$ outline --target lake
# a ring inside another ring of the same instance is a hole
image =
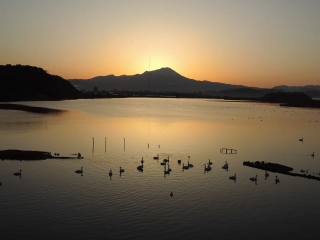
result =
[[[320,171],[319,155],[320,137],[320,110],[279,107],[274,104],[197,99],[147,98],[125,98],[121,99],[101,99],[46,102],[20,102],[26,105],[70,110],[62,114],[48,115],[0,109],[0,150],[11,149],[46,151],[66,156],[80,152],[84,159],[51,159],[40,161],[18,161],[0,160],[0,222],[1,226],[0,239],[187,239],[291,239],[316,237],[318,233],[316,224],[320,221],[320,206],[318,202],[320,195],[320,181],[272,173],[265,180],[264,171],[244,166],[243,161],[263,161],[283,164],[294,168],[293,173],[303,169],[316,176]],[[171,173],[164,176],[164,166],[159,164],[169,157]],[[237,154],[220,154],[220,148],[237,149]],[[188,159],[195,167],[186,170],[182,170],[182,164],[188,165]],[[212,163],[212,171],[205,172],[204,168],[210,159]],[[144,172],[137,171],[143,157],[144,163]],[[228,172],[221,168],[227,160],[229,164]],[[21,178],[12,174],[22,169]],[[258,175],[256,184],[248,179]],[[83,166],[83,175],[74,173]],[[228,179],[236,173],[236,182]],[[275,185],[275,175],[281,180]],[[126,170],[119,175],[120,166]],[[114,175],[110,178],[108,174],[111,169]],[[153,159],[158,153],[160,160]],[[176,163],[180,158],[183,164]],[[310,157],[315,151],[315,158]]]

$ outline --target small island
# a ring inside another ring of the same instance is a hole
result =
[[[7,110],[17,110],[29,112],[35,113],[46,114],[60,114],[66,112],[66,110],[62,110],[49,108],[39,107],[30,106],[17,104],[0,104],[0,109]]]
[[[8,150],[1,150],[0,153],[0,159],[3,160],[30,160],[37,160],[56,159],[81,159],[83,158],[80,153],[74,155],[77,155],[77,157],[65,157],[61,156],[61,157],[57,154],[52,155],[51,152],[38,151],[22,150],[10,149]]]

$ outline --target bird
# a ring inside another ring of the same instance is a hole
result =
[[[188,167],[193,167],[193,164],[190,164],[188,160]]]
[[[227,170],[228,169],[228,165],[229,165],[227,162],[226,160],[226,162],[222,168]]]
[[[110,169],[109,175],[111,178],[112,174],[112,170]]]
[[[211,169],[211,167],[209,165],[207,168],[205,163],[204,167],[205,171],[210,171]]]
[[[2,186],[2,182],[0,182],[0,186]]]
[[[275,182],[277,183],[281,182],[280,181],[276,175]]]
[[[173,194],[172,191],[170,195],[172,198]]]
[[[158,153],[156,157],[153,157],[154,160],[158,160],[159,159],[159,155]]]
[[[269,177],[269,173],[266,171],[265,172],[265,176],[266,178]]]
[[[81,170],[76,170],[75,173],[83,173],[83,167],[81,167]]]
[[[234,176],[230,176],[229,179],[234,180],[236,180],[236,173]]]
[[[314,151],[313,154],[310,156],[314,157]]]
[[[121,165],[120,167],[120,171],[118,172],[123,173],[125,170],[121,168]]]
[[[253,181],[257,181],[257,174],[256,177],[251,177],[250,180]]]
[[[189,166],[185,166],[183,163],[183,169],[189,169]]]
[[[302,168],[300,171],[301,172],[305,172]]]
[[[212,163],[209,158],[209,165],[212,165]]]
[[[165,176],[166,174],[170,174],[170,171],[165,169],[167,168],[165,166],[164,171]]]
[[[176,161],[179,163],[177,164],[181,164],[181,160]]]
[[[303,136],[300,140],[299,138],[299,141],[303,142]]]
[[[144,163],[143,156],[141,161],[142,165]]]
[[[136,168],[141,171],[143,171],[143,164],[139,166]]]
[[[160,165],[166,165],[166,162],[161,162]]]
[[[23,170],[21,170],[18,172],[12,173],[16,176],[21,176],[21,171]]]

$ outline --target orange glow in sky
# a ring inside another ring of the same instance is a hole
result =
[[[181,1],[145,1],[141,0],[123,1],[94,1],[84,0],[80,2],[75,0],[65,1],[8,1],[0,1],[0,27],[1,31],[0,64],[20,64],[42,67],[50,73],[61,76],[66,79],[86,79],[113,74],[118,75],[133,75],[149,70],[149,59],[151,58],[151,71],[168,66],[180,74],[191,79],[270,88],[277,85],[316,85],[320,83],[320,47],[320,13],[320,1],[255,1],[251,0],[237,1],[225,1],[211,0],[193,1],[189,0]]]

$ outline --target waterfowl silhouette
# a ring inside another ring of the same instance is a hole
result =
[[[177,164],[181,164],[181,160],[176,161],[179,163]]]
[[[250,180],[253,181],[257,181],[257,174],[256,177],[251,177]]]
[[[212,163],[209,158],[209,165],[212,165]]]
[[[126,170],[124,169],[122,169],[120,165],[120,169],[119,172],[122,173]]]
[[[193,164],[190,164],[188,160],[188,167],[193,167]]]
[[[81,170],[76,170],[75,173],[83,173],[83,167],[81,167]]]
[[[233,176],[229,177],[229,179],[234,180],[236,180],[236,174]]]
[[[173,194],[172,191],[170,195],[172,198]]]
[[[313,154],[310,155],[313,157],[315,156],[313,151]]]
[[[189,169],[189,166],[185,166],[183,162],[183,167],[181,168],[185,169]]]
[[[204,170],[208,172],[209,170],[210,172],[211,168],[210,166],[206,167],[206,163],[204,166]]]
[[[266,178],[269,177],[269,173],[266,171],[265,172],[265,176]]]
[[[136,168],[140,171],[143,171],[143,164],[139,166]]]
[[[222,168],[226,170],[228,170],[228,166],[229,164],[227,162],[226,160],[226,162]]]
[[[141,161],[142,165],[144,163],[143,156]]]
[[[154,160],[158,160],[159,159],[159,155],[158,153],[156,157],[153,157]]]
[[[303,136],[300,140],[299,138],[299,141],[303,142]]]
[[[112,170],[110,168],[109,176],[112,177]]]
[[[275,182],[277,183],[281,182],[280,181],[276,175]]]
[[[23,170],[21,170],[18,172],[12,173],[16,176],[21,176],[21,171]]]

